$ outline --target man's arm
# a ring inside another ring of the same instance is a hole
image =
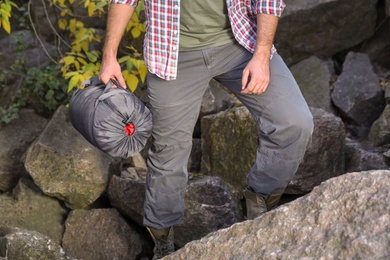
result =
[[[261,13],[257,15],[257,30],[256,45],[255,50],[253,56],[251,60],[247,65],[243,72],[242,81],[242,89],[241,93],[246,94],[260,94],[264,92],[268,86],[270,78],[270,60],[271,50],[279,18],[274,15]]]
[[[119,45],[124,33],[126,27],[135,9],[135,6],[124,4],[111,4],[109,10],[106,30],[106,34],[102,58],[102,62],[99,74],[99,78],[103,83],[107,84],[111,78],[117,80],[121,86],[126,86],[124,79],[121,73],[121,69],[119,64],[117,61],[117,53]]]

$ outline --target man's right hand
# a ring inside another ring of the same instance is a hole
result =
[[[99,74],[99,78],[104,84],[108,83],[110,79],[112,79],[116,80],[119,84],[125,88],[126,88],[126,84],[123,75],[122,75],[120,66],[116,58],[103,58]]]

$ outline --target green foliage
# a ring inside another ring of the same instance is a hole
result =
[[[19,110],[22,108],[27,107],[32,108],[40,114],[47,117],[53,114],[56,109],[62,104],[67,104],[69,101],[69,96],[67,92],[67,85],[66,80],[61,77],[60,73],[60,69],[58,65],[50,66],[43,68],[38,68],[34,67],[30,68],[26,68],[21,60],[17,60],[11,68],[0,73],[0,90],[4,91],[9,88],[9,82],[16,81],[21,82],[12,98],[10,106],[7,109],[0,107],[0,123],[8,123],[18,118]]]

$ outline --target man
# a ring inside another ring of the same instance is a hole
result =
[[[204,92],[212,78],[222,83],[247,107],[257,121],[259,128],[260,144],[257,151],[256,162],[247,176],[248,187],[244,192],[249,220],[262,214],[277,204],[284,190],[293,177],[311,139],[313,124],[311,113],[291,73],[273,46],[273,40],[279,18],[285,5],[282,0],[144,0],[147,27],[144,42],[144,58],[149,71],[147,79],[149,104],[153,117],[152,147],[149,152],[147,164],[148,168],[145,204],[144,224],[150,232],[155,242],[155,257],[160,258],[174,251],[173,240],[173,226],[179,224],[182,220],[184,209],[184,194],[187,182],[187,161],[191,150],[193,129],[197,119]],[[137,0],[111,0],[100,78],[105,84],[111,78],[116,79],[121,85],[126,86],[116,57],[119,43],[126,26],[134,11]]]

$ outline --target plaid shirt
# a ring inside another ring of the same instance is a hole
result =
[[[146,32],[144,40],[144,59],[149,71],[166,80],[171,80],[176,79],[179,50],[180,14],[180,0],[144,0],[146,23]],[[233,33],[237,41],[249,51],[253,53],[256,45],[256,15],[262,13],[280,16],[285,6],[283,0],[227,0],[228,13],[232,28]],[[139,0],[111,0],[111,3],[137,5]],[[271,56],[277,50],[272,45]]]

